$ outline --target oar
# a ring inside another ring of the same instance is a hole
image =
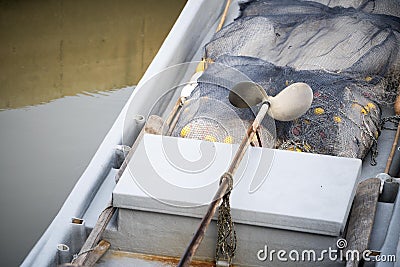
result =
[[[370,178],[359,183],[354,200],[346,236],[346,240],[349,244],[345,249],[345,255],[352,255],[353,258],[346,259],[346,267],[357,267],[361,259],[356,257],[351,253],[347,253],[347,251],[358,251],[360,256],[366,250],[367,250],[374,221],[379,194],[381,181],[379,178]]]
[[[177,100],[177,101],[169,115],[165,123],[168,128],[166,135],[171,135],[176,125],[180,115],[180,110],[182,106],[183,106],[187,99],[191,94],[191,93],[197,85],[197,80],[201,75],[205,69],[208,61],[204,58],[198,65],[196,69],[196,73],[192,77],[188,85],[187,85],[182,89],[181,96]],[[228,10],[232,0],[227,0],[225,6],[224,10],[219,23],[216,29],[216,33],[222,28],[226,19]]]
[[[275,97],[268,96],[260,86],[251,82],[242,82],[234,86],[230,93],[229,98],[232,105],[241,108],[251,107],[263,103],[252,125],[248,128],[246,136],[243,139],[233,159],[227,172],[222,175],[220,179],[220,185],[212,201],[209,206],[206,214],[203,218],[198,228],[179,263],[178,266],[189,266],[189,265],[201,242],[210,223],[212,218],[221,202],[223,196],[231,190],[233,186],[233,176],[239,165],[256,131],[267,113],[276,119],[283,120],[292,120],[301,116],[308,110],[311,104],[313,96],[311,88],[306,83],[296,83],[287,87]]]
[[[357,251],[361,254],[368,249],[371,234],[381,187],[381,180],[378,178],[370,178],[359,183],[352,207],[346,237],[347,242],[349,244],[345,250],[345,252],[350,250]],[[386,167],[384,173],[388,175],[397,145],[400,133],[400,124],[399,124],[393,143],[391,151],[388,157]],[[347,259],[346,267],[357,267],[361,260],[353,257],[352,259]],[[396,116],[400,114],[400,95],[398,95],[394,106]]]
[[[169,115],[165,123],[168,128],[166,135],[171,135],[178,121],[180,113],[179,111],[186,101],[189,96],[191,95],[192,91],[196,88],[197,84],[197,80],[201,75],[204,71],[200,70],[194,74],[191,78],[189,83],[184,86],[181,92],[180,96],[177,101]]]
[[[82,247],[76,258],[75,256],[71,263],[75,266],[84,266],[89,267],[95,264],[88,264],[94,259],[96,259],[96,255],[92,254],[97,254],[102,251],[104,252],[108,249],[107,246],[104,242],[99,244],[98,243],[102,236],[107,226],[117,209],[117,208],[112,205],[112,200],[110,200],[105,209],[101,212],[95,225]],[[159,136],[162,132],[162,128],[163,122],[161,118],[155,115],[151,115],[148,119],[145,125],[139,134],[131,148],[128,154],[116,175],[115,180],[117,184],[120,178],[124,172],[127,167],[129,162],[132,157],[145,133],[158,134]]]
[[[231,5],[231,0],[227,0],[225,7],[225,8],[221,17],[221,19],[219,25],[217,27],[216,32],[217,32],[223,27],[227,14],[227,13],[229,9],[230,3]]]

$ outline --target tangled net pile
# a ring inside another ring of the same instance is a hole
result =
[[[400,76],[400,54],[399,50],[400,30],[400,7],[383,1],[333,1],[321,0],[312,2],[297,0],[257,0],[241,4],[241,16],[217,33],[205,48],[205,57],[215,63],[210,64],[200,79],[190,99],[185,105],[173,135],[185,137],[232,143],[239,143],[246,132],[246,127],[254,118],[255,110],[234,108],[227,99],[229,91],[238,79],[238,73],[262,86],[268,94],[274,96],[287,86],[295,82],[304,82],[310,85],[314,93],[313,105],[306,114],[292,122],[276,122],[276,141],[272,119],[264,120],[258,139],[254,141],[255,145],[340,156],[363,158],[376,142],[380,132],[381,104],[393,103]]]
[[[240,143],[246,133],[247,128],[255,118],[253,110],[249,109],[240,109],[231,105],[228,99],[230,89],[239,81],[250,81],[251,77],[241,68],[239,72],[236,66],[243,67],[244,62],[238,57],[221,56],[221,59],[209,66],[198,80],[198,84],[191,96],[189,100],[185,102],[180,118],[175,128],[173,135],[178,136],[216,142],[233,143]],[[253,146],[272,147],[275,145],[275,123],[273,119],[268,117],[264,121],[253,141]]]

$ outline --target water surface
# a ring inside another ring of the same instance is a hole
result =
[[[47,104],[36,106],[4,111],[0,112],[0,209],[3,221],[0,233],[2,237],[1,250],[2,266],[17,266],[23,259],[48,226],[60,208],[92,157],[128,98],[133,91],[131,87],[120,90],[100,94],[71,96],[59,99]]]
[[[137,83],[164,40],[186,1],[182,0],[148,0],[144,1],[130,0],[121,0],[115,1],[105,0],[65,1],[67,0],[49,1],[40,0],[36,1],[8,1],[0,0],[0,103],[0,109],[21,107],[49,101],[53,99],[86,91],[106,90],[128,86]]]

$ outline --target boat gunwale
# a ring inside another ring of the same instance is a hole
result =
[[[189,60],[187,57],[177,57],[174,52],[180,47],[176,44],[176,40],[183,40],[190,34],[189,29],[193,26],[194,20],[187,20],[187,17],[200,17],[205,6],[209,4],[207,0],[189,0],[186,4],[158,52],[135,89],[108,132],[83,173],[77,182],[61,208],[53,220],[22,262],[20,266],[47,266],[56,260],[56,247],[61,241],[69,239],[69,224],[72,218],[82,218],[101,185],[112,167],[112,161],[114,154],[114,147],[122,142],[123,136],[122,129],[127,112],[131,103],[139,91],[141,86],[147,82],[150,78],[159,72],[174,64],[183,63]],[[201,49],[201,38],[193,40]],[[203,35],[207,34],[206,29],[197,25],[197,28],[203,29]],[[203,24],[211,23],[207,17]],[[199,25],[199,20],[194,21]],[[222,6],[223,3],[216,3]]]

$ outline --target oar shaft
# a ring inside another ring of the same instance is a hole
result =
[[[218,190],[215,195],[213,200],[209,206],[206,214],[203,218],[197,230],[185,252],[180,261],[178,265],[180,267],[185,267],[189,265],[193,257],[201,243],[204,237],[206,231],[210,223],[212,218],[221,202],[222,198],[226,193],[229,187],[229,179],[231,179],[227,177],[222,179]]]
[[[228,172],[232,174],[233,175],[236,171],[247,149],[261,123],[263,119],[267,113],[269,107],[269,103],[264,103],[261,107],[255,119],[248,129],[246,135],[246,136],[242,141],[232,161],[228,170]]]
[[[165,122],[166,126],[168,127],[168,131],[167,135],[170,135],[171,131],[172,133],[171,125],[179,110],[182,106],[185,99],[184,99],[180,97],[177,101],[173,108],[173,109],[170,113],[166,121]]]
[[[223,26],[229,9],[230,3],[231,5],[231,0],[227,0],[223,13],[221,17],[221,19],[219,25],[217,27],[216,32],[218,32]]]
[[[180,261],[178,265],[180,267],[185,267],[189,265],[193,257],[201,243],[204,237],[206,231],[210,223],[212,218],[221,202],[223,196],[224,196],[233,184],[232,177],[237,169],[255,133],[259,127],[269,108],[269,104],[265,102],[261,107],[255,119],[248,129],[247,132],[246,137],[244,137],[231,163],[227,173],[222,175],[220,185],[212,201],[209,206],[206,214],[203,218],[198,228]]]
[[[174,107],[166,121],[166,124],[169,128],[167,134],[167,135],[171,135],[172,132],[176,125],[179,118],[179,110],[182,106],[186,100],[186,98],[179,98],[176,103]],[[224,10],[219,23],[217,27],[216,32],[217,32],[222,28],[226,18],[231,2],[231,0],[227,0],[226,3]],[[206,63],[202,61],[201,63],[206,64]],[[205,69],[203,68],[204,69],[200,71],[202,71]]]

